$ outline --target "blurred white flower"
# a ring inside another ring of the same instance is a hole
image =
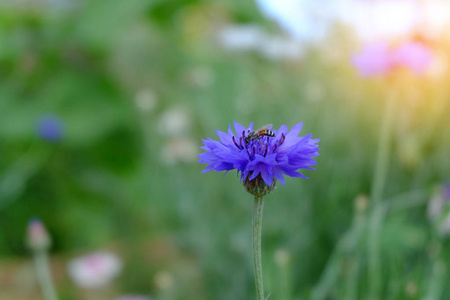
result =
[[[168,141],[164,146],[161,151],[161,155],[162,161],[168,165],[173,165],[179,162],[183,162],[187,163],[196,160],[199,153],[199,147],[192,139],[184,138],[173,139]]]
[[[261,27],[254,25],[229,25],[220,29],[217,33],[218,44],[224,49],[229,51],[244,52],[254,52],[268,59],[273,60],[287,59],[292,60],[301,58],[302,54],[302,47],[299,42],[291,38],[267,34]]]
[[[69,275],[74,282],[79,286],[83,288],[92,288],[105,286],[119,274],[122,268],[122,262],[115,254],[103,251],[101,252],[97,252],[82,256],[73,260],[69,263],[68,270]]]
[[[143,89],[137,92],[136,96],[135,97],[135,101],[138,108],[143,111],[149,112],[153,110],[156,105],[157,99],[157,97],[154,91],[148,88],[147,89]]]
[[[225,49],[231,51],[251,51],[259,47],[261,41],[265,39],[265,34],[263,30],[258,26],[254,25],[229,25],[220,29],[217,33],[217,39],[220,46]]]
[[[189,130],[191,122],[191,117],[185,109],[178,107],[179,108],[174,108],[167,111],[162,114],[159,120],[158,125],[158,130],[161,135],[172,136],[182,136],[186,134]]]
[[[287,60],[295,60],[301,58],[302,54],[302,48],[300,44],[296,41],[289,39],[281,37],[274,36],[272,37],[267,37],[265,41],[262,42],[260,46],[257,50],[261,55],[269,59],[274,60],[286,59]]]

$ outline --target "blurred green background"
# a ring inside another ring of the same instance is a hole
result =
[[[39,289],[33,278],[29,251],[24,244],[27,222],[32,217],[41,217],[52,237],[51,267],[61,299],[112,299],[120,294],[133,293],[148,295],[155,299],[255,299],[251,245],[252,196],[246,193],[235,174],[200,173],[205,166],[197,163],[202,138],[216,138],[215,129],[225,131],[232,122],[291,126],[304,121],[303,133],[321,139],[317,170],[304,172],[311,179],[291,179],[266,198],[262,244],[265,288],[271,299],[364,299],[367,295],[367,230],[371,204],[368,200],[375,162],[378,136],[386,92],[391,86],[382,79],[361,79],[349,62],[359,43],[350,32],[337,25],[322,43],[304,44],[299,59],[269,59],[254,51],[227,51],[217,40],[219,30],[228,24],[253,24],[274,35],[282,35],[276,24],[264,19],[253,1],[213,1],[191,0],[152,1],[95,1],[81,2],[2,2],[0,20],[0,299],[40,299]],[[405,73],[396,74],[396,87],[401,93],[393,133],[381,239],[383,299],[450,299],[450,290],[443,285],[450,279],[448,264],[450,246],[438,221],[430,221],[426,213],[429,200],[448,179],[450,138],[448,73],[417,78]],[[101,292],[83,291],[71,282],[66,270],[66,263],[75,256],[104,248],[117,253],[124,263],[124,269],[117,279]],[[50,142],[40,136],[39,123],[48,116],[60,121],[62,139]],[[449,45],[440,40],[438,51],[448,51]]]

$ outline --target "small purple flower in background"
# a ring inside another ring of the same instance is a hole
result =
[[[51,244],[51,240],[47,230],[39,218],[34,218],[29,221],[27,231],[27,244],[29,248],[33,251],[46,251],[50,248]]]
[[[43,139],[50,142],[56,142],[62,139],[63,135],[63,124],[59,118],[55,116],[43,116],[38,122],[37,127],[38,135]]]
[[[247,128],[246,128],[234,121],[234,126],[236,134],[233,133],[230,125],[227,133],[216,130],[221,141],[216,141],[211,139],[203,140],[204,146],[200,147],[206,151],[206,152],[199,155],[200,163],[210,164],[201,172],[204,173],[212,170],[219,171],[227,171],[235,169],[240,173],[241,181],[245,182],[254,180],[256,178],[262,179],[266,186],[270,186],[277,180],[285,184],[284,176],[308,178],[296,170],[301,169],[314,169],[309,166],[316,165],[313,157],[318,156],[319,149],[317,145],[318,139],[312,139],[310,134],[303,137],[297,137],[302,127],[302,123],[298,123],[289,132],[286,125],[282,125],[278,130],[273,130],[274,136],[262,136],[258,139],[253,139],[247,142],[246,139],[253,130],[253,123]]]
[[[77,285],[83,288],[89,288],[102,287],[106,285],[116,277],[120,272],[122,268],[122,262],[117,256],[112,253],[106,252],[96,252],[75,259],[70,262],[68,268],[69,275]]]
[[[375,43],[369,44],[359,53],[353,56],[352,61],[353,64],[360,74],[361,76],[366,77],[378,76],[385,75],[397,68],[405,68],[418,75],[422,75],[430,65],[433,57],[431,49],[424,44],[417,42],[406,42],[394,47],[390,46],[388,43],[379,41]]]

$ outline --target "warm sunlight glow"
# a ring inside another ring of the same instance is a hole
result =
[[[446,34],[450,37],[448,30],[450,22],[450,2],[439,0],[337,0],[331,1],[327,0],[319,1],[295,0],[256,0],[261,12],[268,17],[278,22],[281,28],[296,38],[308,41],[320,39],[332,28],[332,24],[337,21],[349,26],[358,36],[365,41],[380,39],[402,38],[406,35],[420,34],[430,38],[439,38]]]

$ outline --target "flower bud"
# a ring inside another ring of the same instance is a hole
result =
[[[28,224],[27,235],[27,239],[26,241],[28,246],[33,252],[46,251],[50,248],[51,244],[51,240],[49,235],[45,227],[39,218],[35,218],[30,220]]]
[[[369,205],[369,199],[367,195],[361,194],[357,196],[354,201],[354,207],[357,213],[359,214],[363,214],[366,212]]]

